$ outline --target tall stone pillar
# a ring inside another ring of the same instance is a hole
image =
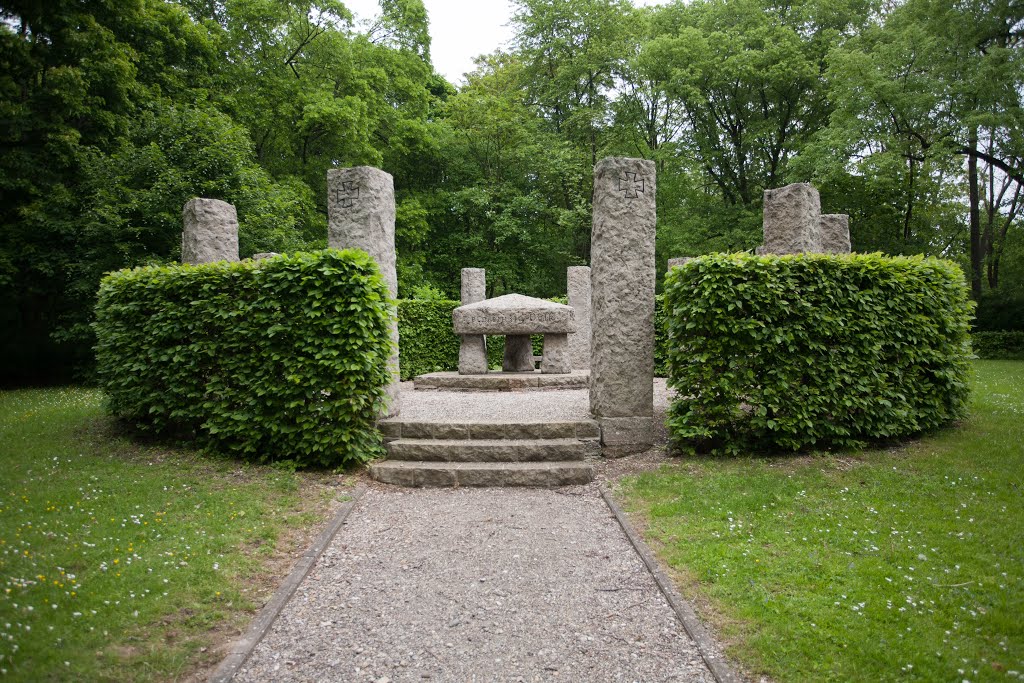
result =
[[[395,204],[393,179],[391,175],[377,168],[362,166],[352,168],[332,169],[327,172],[328,198],[328,246],[334,248],[356,248],[366,251],[376,262],[392,298],[397,300],[397,282],[395,236]],[[393,353],[389,361],[392,379],[387,388],[388,400],[387,415],[398,415],[400,408],[400,387],[397,315],[393,315],[391,327]]]
[[[601,425],[601,439],[605,454],[615,456],[644,450],[652,444],[653,416],[655,266],[655,165],[651,161],[628,158],[605,158],[594,169],[593,220],[591,254],[592,308],[592,337],[590,392],[590,410]]]
[[[195,198],[186,203],[183,208],[183,227],[181,249],[181,262],[185,264],[197,264],[224,261],[238,262],[239,258],[237,213],[234,205],[217,199]]]
[[[488,366],[485,335],[461,335],[458,370],[459,374],[482,374],[488,372]],[[463,268],[461,272],[461,305],[467,305],[483,301],[486,297],[486,270],[479,268]]]
[[[591,342],[591,268],[586,266],[575,266],[567,268],[567,281],[568,303],[574,310],[577,327],[577,331],[568,335],[569,351],[572,368],[576,370],[589,370],[590,366]]]

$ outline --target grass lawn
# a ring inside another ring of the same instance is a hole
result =
[[[102,413],[100,393],[82,389],[0,391],[0,680],[51,681],[81,680],[160,681],[181,679],[217,662],[216,646],[235,636],[291,567],[294,553],[305,548],[319,523],[338,502],[337,475],[303,475],[201,457],[190,451],[138,444],[118,436]]]
[[[963,424],[895,449],[791,457],[723,459],[691,458],[624,481],[619,496],[703,619],[714,625],[729,653],[750,672],[765,673],[778,681],[872,681],[895,680],[950,681],[1013,680],[1024,677],[1024,361],[978,361],[971,415]]]

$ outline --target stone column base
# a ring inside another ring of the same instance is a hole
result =
[[[596,419],[600,425],[602,452],[606,457],[619,457],[648,450],[653,445],[654,437],[654,417],[618,417],[610,418],[600,417]]]

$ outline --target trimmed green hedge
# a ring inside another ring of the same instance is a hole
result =
[[[137,268],[109,274],[101,283],[96,313],[98,375],[112,413],[161,434],[194,433],[201,442],[220,451],[259,461],[290,460],[300,465],[336,466],[369,460],[383,450],[374,424],[384,400],[390,342],[388,328],[391,311],[384,284],[374,263],[364,252],[329,250],[281,256],[256,262]]]
[[[670,383],[679,393],[670,410],[669,425],[675,446],[733,453],[754,449],[799,449],[814,445],[859,446],[869,440],[907,436],[938,427],[965,415],[970,352],[968,332],[972,307],[958,266],[936,259],[862,255],[842,256],[808,255],[773,257],[718,254],[699,258],[673,270],[666,280],[665,308]]]
[[[399,359],[401,380],[410,380],[418,375],[433,372],[457,370],[460,340],[453,332],[452,311],[460,305],[458,301],[448,300],[398,300],[399,341],[400,355]]]
[[[979,358],[997,360],[1024,360],[1024,332],[1010,331],[976,331],[971,334],[973,350]]]
[[[654,352],[655,368],[654,372],[656,377],[668,377],[668,355],[667,332],[667,323],[665,316],[664,295],[656,295],[655,300],[655,312],[654,316],[655,328],[655,341]]]

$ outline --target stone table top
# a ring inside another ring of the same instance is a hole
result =
[[[502,335],[551,334],[567,334],[577,331],[574,310],[569,306],[531,297],[515,294],[510,294],[458,307],[453,312],[453,330],[458,335],[477,334]]]

